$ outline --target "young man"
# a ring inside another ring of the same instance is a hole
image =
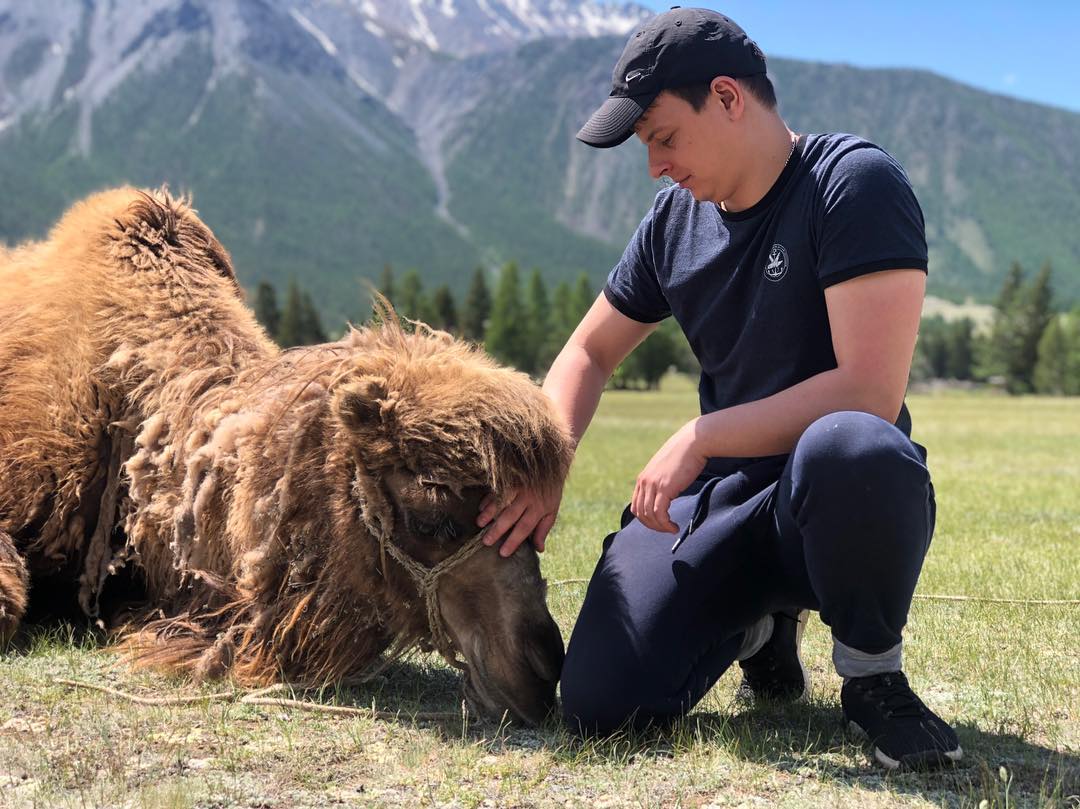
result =
[[[701,363],[700,415],[683,426],[656,453],[640,474],[620,530],[607,538],[569,644],[561,678],[566,721],[583,732],[605,732],[685,715],[736,659],[743,669],[742,693],[752,698],[799,699],[809,686],[797,652],[807,609],[816,610],[832,631],[843,713],[873,743],[876,759],[886,766],[933,766],[961,758],[955,732],[920,701],[901,672],[901,633],[933,529],[935,506],[924,451],[910,440],[910,420],[903,402],[924,294],[927,257],[922,214],[903,170],[888,154],[850,135],[795,135],[781,119],[761,51],[732,20],[712,11],[676,8],[651,20],[632,34],[616,67],[610,96],[577,135],[592,147],[614,147],[635,134],[647,146],[650,175],[676,182],[659,193],[598,298],[552,366],[543,387],[580,440],[613,369],[667,316],[676,317]],[[540,550],[556,515],[562,492],[519,492],[508,504],[485,503],[478,522],[492,525],[486,539],[508,556],[529,535]]]

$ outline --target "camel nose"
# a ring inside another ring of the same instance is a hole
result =
[[[525,657],[534,673],[541,681],[553,683],[559,679],[565,652],[562,636],[557,625],[553,620],[548,619],[547,624],[531,634],[525,645]]]

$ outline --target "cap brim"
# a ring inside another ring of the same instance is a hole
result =
[[[642,96],[624,97],[609,97],[593,114],[576,135],[579,140],[588,145],[600,148],[614,147],[626,141],[633,133],[634,125],[655,99],[657,94],[651,94]]]

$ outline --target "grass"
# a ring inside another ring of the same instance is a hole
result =
[[[101,650],[95,638],[63,626],[34,626],[0,657],[0,807],[274,807],[320,806],[756,807],[1080,807],[1080,608],[916,600],[906,634],[906,667],[918,691],[957,728],[967,755],[961,767],[946,773],[892,775],[872,767],[863,748],[844,734],[838,708],[838,680],[831,670],[827,629],[815,618],[807,631],[805,656],[815,684],[807,705],[748,709],[732,700],[738,675],[727,673],[699,707],[671,732],[580,742],[557,727],[518,729],[462,717],[442,722],[412,722],[411,711],[459,709],[455,674],[431,659],[409,659],[363,689],[323,693],[319,701],[400,711],[398,721],[331,716],[217,702],[196,706],[139,707],[110,696],[53,685],[55,676],[88,680],[143,694],[192,694],[194,686],[158,674],[130,672]],[[911,398],[917,440],[928,446],[939,502],[937,531],[918,593],[1017,598],[1080,599],[1080,409],[1075,400],[952,395]],[[585,590],[576,580],[590,575],[603,538],[615,524],[636,474],[658,445],[696,409],[692,386],[676,381],[657,393],[608,393],[578,456],[559,521],[543,560],[553,613],[568,638]]]

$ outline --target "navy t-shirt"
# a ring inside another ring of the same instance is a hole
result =
[[[928,269],[923,215],[902,167],[882,149],[851,134],[802,135],[776,183],[758,203],[746,210],[729,214],[713,202],[697,202],[688,190],[672,186],[660,192],[604,285],[606,298],[619,312],[639,322],[653,323],[672,315],[683,330],[702,367],[699,395],[702,414],[764,398],[836,366],[824,294],[826,287],[864,274],[891,269]],[[735,460],[709,464],[715,473],[743,465]],[[905,406],[897,423],[909,435],[910,423]]]

